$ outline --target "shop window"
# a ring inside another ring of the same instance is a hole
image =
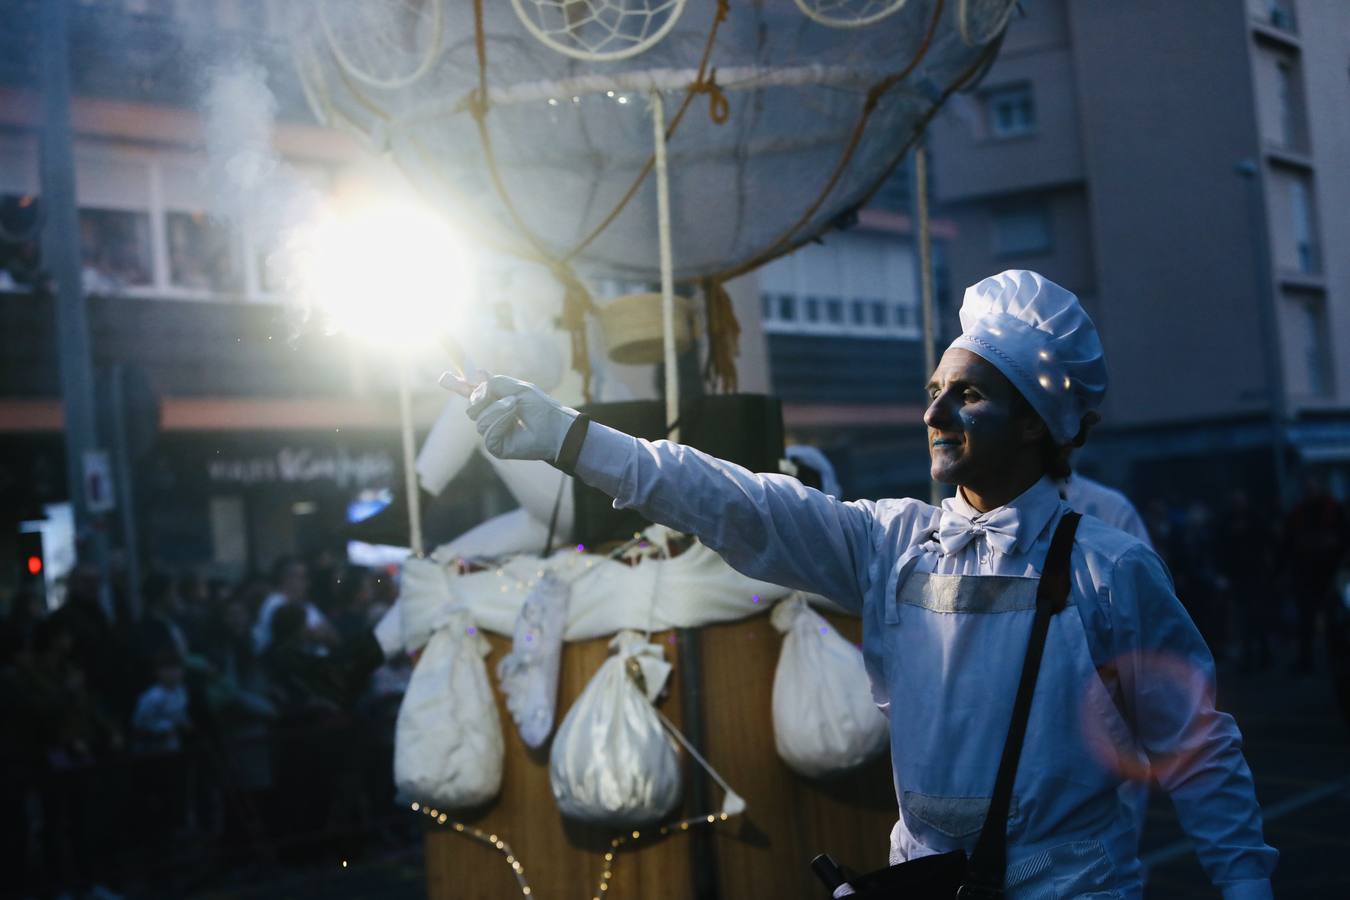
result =
[[[984,97],[989,135],[998,138],[1020,137],[1034,133],[1036,129],[1036,113],[1030,84],[1025,83],[989,90]]]
[[[241,280],[233,248],[232,235],[226,226],[211,219],[205,213],[169,212],[166,218],[168,241],[170,282],[176,287],[217,292],[239,292]]]
[[[144,212],[103,209],[81,209],[78,214],[82,268],[86,289],[92,292],[119,292],[127,288],[149,286],[153,279],[149,214]]]

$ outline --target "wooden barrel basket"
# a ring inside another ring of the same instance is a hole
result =
[[[516,853],[535,899],[604,897],[613,900],[776,898],[814,900],[828,895],[807,867],[812,857],[822,851],[859,870],[885,866],[888,835],[897,812],[888,754],[859,769],[828,781],[809,780],[788,769],[775,752],[771,706],[773,678],[783,639],[764,614],[746,620],[696,629],[679,640],[673,631],[657,634],[675,668],[660,709],[688,735],[691,730],[684,714],[681,648],[696,667],[700,694],[689,706],[702,716],[702,750],[711,764],[747,802],[747,812],[728,821],[625,844],[608,864],[604,858],[618,832],[567,821],[560,814],[549,787],[548,744],[534,752],[524,746],[497,690],[506,747],[502,791],[496,802],[481,810],[459,815],[459,820],[498,835]],[[428,896],[434,900],[500,900],[523,894],[503,853],[445,827],[428,822],[425,843]],[[564,645],[557,719],[558,723],[608,655],[608,637]],[[684,751],[684,800],[674,819],[720,811],[722,793]],[[859,641],[862,624],[857,619],[829,614],[830,622],[849,640]],[[510,639],[490,634],[489,672],[510,648]],[[613,873],[604,892],[598,887],[606,867]]]

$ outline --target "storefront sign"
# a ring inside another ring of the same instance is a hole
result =
[[[207,474],[211,482],[243,485],[296,484],[326,482],[342,489],[389,485],[393,482],[397,469],[393,454],[383,451],[350,452],[342,448],[317,450],[310,448],[282,447],[273,454],[246,456],[219,456],[207,460]]]

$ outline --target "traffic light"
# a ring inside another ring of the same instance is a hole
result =
[[[19,577],[20,582],[42,582],[45,568],[45,558],[43,544],[43,536],[41,531],[23,531],[18,535],[17,550]]]

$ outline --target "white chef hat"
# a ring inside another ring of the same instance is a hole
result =
[[[1045,422],[1054,440],[1060,445],[1071,443],[1080,430],[1084,416],[1100,407],[1108,383],[1103,350],[1096,328],[1074,294],[1032,271],[1008,270],[980,281],[966,290],[959,316],[963,332],[950,346],[975,353],[999,369],[1016,387]]]

